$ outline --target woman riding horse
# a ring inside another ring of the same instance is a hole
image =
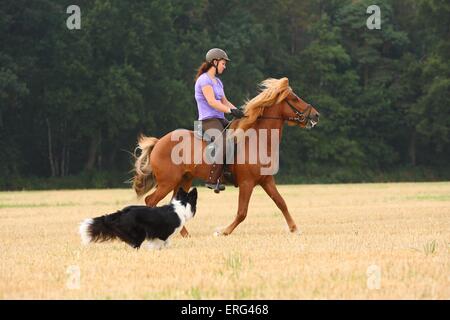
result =
[[[160,138],[141,136],[138,142],[138,147],[141,151],[140,155],[136,157],[133,187],[138,196],[143,196],[155,188],[153,192],[145,197],[145,204],[151,207],[155,206],[172,191],[174,195],[181,186],[185,191],[189,190],[195,178],[207,180],[210,175],[210,164],[192,161],[196,156],[197,151],[203,152],[207,147],[207,143],[196,138],[193,131],[180,129],[168,133]],[[267,151],[267,156],[277,162],[277,151],[272,149],[272,140],[280,142],[284,124],[293,125],[303,128],[312,128],[319,122],[319,112],[311,105],[305,102],[294,93],[287,78],[280,79],[267,79],[261,83],[261,92],[255,97],[245,103],[245,117],[232,122],[229,128],[237,131],[252,132],[256,133],[256,142]],[[276,186],[274,176],[275,172],[266,173],[267,163],[257,156],[256,162],[250,161],[252,154],[250,146],[243,138],[244,148],[237,153],[243,157],[243,162],[230,164],[230,171],[235,179],[235,185],[239,187],[239,198],[238,209],[233,221],[223,230],[218,234],[229,235],[246,217],[250,198],[255,187],[260,185],[281,211],[291,232],[298,232],[297,226]],[[187,149],[183,149],[183,157],[187,160],[182,162],[174,161],[173,155],[178,153],[180,145],[179,137],[187,141],[195,141]],[[188,236],[188,232],[184,226],[180,232],[184,237]]]
[[[195,80],[195,98],[197,103],[198,113],[198,119],[201,123],[203,133],[210,129],[216,129],[222,132],[222,143],[215,143],[215,159],[224,159],[225,135],[223,131],[228,124],[228,120],[225,118],[224,113],[230,113],[236,118],[240,118],[245,114],[228,101],[225,95],[223,85],[221,81],[217,76],[222,74],[226,68],[226,63],[230,60],[226,52],[218,48],[213,48],[207,52],[205,60],[198,69]],[[222,161],[215,161],[212,165],[212,169],[205,184],[206,187],[213,189],[217,193],[225,189],[225,187],[220,180],[224,166]]]

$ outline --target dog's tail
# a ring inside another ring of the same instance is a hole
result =
[[[79,232],[81,237],[82,243],[86,245],[93,242],[102,242],[118,238],[122,239],[124,235],[121,233],[119,224],[120,218],[123,212],[122,211],[118,211],[112,214],[94,218],[86,219],[82,221],[79,227]]]

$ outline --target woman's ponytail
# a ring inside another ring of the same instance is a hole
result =
[[[205,63],[204,61],[198,69],[194,80],[194,81],[198,81],[197,80],[203,73],[207,72],[212,65],[212,64],[205,61]]]

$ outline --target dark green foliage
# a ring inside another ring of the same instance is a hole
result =
[[[278,181],[290,183],[438,180],[449,179],[450,137],[450,3],[442,0],[385,0],[377,2],[381,9],[381,30],[368,30],[366,9],[373,1],[311,1],[277,0],[273,1],[165,0],[79,0],[83,20],[80,30],[67,30],[66,23],[68,2],[55,0],[0,1],[0,189],[92,187],[124,187],[131,165],[131,155],[139,133],[158,137],[179,127],[191,128],[197,115],[194,97],[194,75],[208,48],[219,47],[225,49],[232,60],[222,78],[228,99],[238,106],[257,93],[257,84],[266,78],[288,76],[293,90],[321,112],[321,122],[313,131],[289,127],[284,128]]]

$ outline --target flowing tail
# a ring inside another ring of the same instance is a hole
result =
[[[152,169],[150,165],[150,156],[153,149],[155,145],[159,140],[153,137],[147,137],[141,134],[138,139],[138,145],[136,149],[134,155],[135,159],[135,175],[133,179],[133,187],[139,199],[154,187],[156,186],[156,181]],[[136,156],[136,150],[141,149],[141,153],[139,157]]]
[[[123,214],[132,209],[132,207],[129,207],[111,214],[83,220],[79,227],[79,231],[83,245],[86,245],[93,242],[102,242],[115,239],[120,239],[134,246],[135,246],[135,242],[126,225],[121,218]]]

